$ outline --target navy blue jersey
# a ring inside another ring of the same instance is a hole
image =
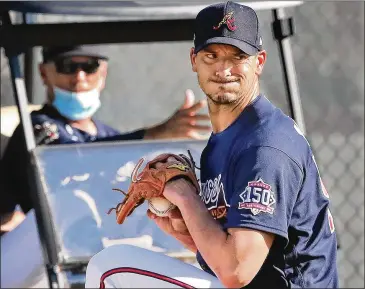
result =
[[[57,126],[53,136],[47,138],[47,144],[60,144],[83,143],[99,141],[120,140],[127,140],[142,139],[144,135],[144,130],[140,130],[126,134],[122,134],[115,129],[103,123],[96,119],[92,119],[97,129],[97,135],[92,135],[86,132],[70,126],[68,123],[69,121],[61,115],[59,113],[53,106],[45,105],[41,110],[31,112],[32,123],[35,130],[35,137],[39,136],[40,144],[44,144],[41,136],[43,131],[47,131],[47,126],[54,124]]]
[[[123,134],[95,119],[93,121],[97,128],[97,135],[91,135],[86,132],[70,126],[67,119],[62,116],[58,112],[53,106],[45,105],[40,110],[31,112],[31,118],[37,145],[44,145],[82,143],[105,141],[132,140],[143,139],[145,130],[139,130],[131,133]],[[24,212],[28,211],[33,207],[29,191],[26,171],[28,160],[26,150],[24,137],[21,125],[18,125],[9,141],[1,163],[3,178],[1,184],[0,215],[13,212],[18,203]]]
[[[276,107],[263,95],[259,95],[228,128],[218,134],[212,134],[201,156],[201,177],[202,187],[200,195],[211,214],[226,231],[230,228],[250,228],[275,234],[276,237],[268,256],[259,272],[247,288],[338,288],[338,276],[336,263],[337,243],[333,221],[329,208],[329,197],[322,183],[316,163],[309,144],[293,120]],[[197,259],[204,270],[213,274],[198,252]]]

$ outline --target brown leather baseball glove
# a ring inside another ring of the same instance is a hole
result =
[[[114,208],[110,209],[107,214],[110,214],[112,210],[116,210],[117,223],[122,224],[126,218],[128,216],[139,206],[145,201],[154,197],[159,197],[163,196],[163,193],[166,183],[171,180],[183,177],[190,181],[196,187],[198,195],[200,190],[199,184],[195,174],[195,165],[193,160],[182,154],[177,155],[175,154],[162,154],[157,157],[146,164],[145,168],[139,174],[138,172],[144,161],[144,159],[140,159],[132,173],[130,186],[127,193],[118,189],[113,189],[121,192],[125,195],[125,199]],[[168,157],[174,157],[176,161],[167,163]],[[155,163],[162,162],[162,166],[157,169],[155,167]]]

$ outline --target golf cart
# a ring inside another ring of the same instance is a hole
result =
[[[145,1],[60,1],[50,2],[34,1],[0,2],[0,43],[8,58],[14,94],[29,156],[29,181],[34,199],[36,219],[44,255],[44,264],[47,270],[50,288],[60,288],[64,287],[79,288],[83,287],[85,280],[85,270],[90,258],[104,248],[114,244],[131,244],[166,254],[193,263],[195,258],[176,241],[163,233],[145,216],[146,204],[138,207],[122,226],[116,224],[115,218],[105,213],[121,201],[122,196],[112,192],[112,188],[128,189],[130,172],[141,157],[151,159],[162,152],[185,153],[190,150],[195,160],[199,160],[206,141],[185,140],[173,141],[142,141],[108,142],[74,145],[36,146],[28,106],[30,95],[21,72],[20,55],[24,54],[26,61],[32,64],[32,54],[30,48],[39,46],[89,44],[141,43],[193,41],[192,31],[195,15],[203,8],[214,1],[184,1],[183,5],[175,1]],[[277,42],[288,106],[289,115],[305,130],[290,43],[290,36],[294,34],[292,18],[285,18],[285,8],[300,5],[301,2],[274,1],[270,2],[257,1],[255,2],[242,2],[258,11],[267,10],[272,12],[272,29],[273,37]],[[105,22],[61,23],[31,23],[29,15],[33,14],[49,14],[109,16],[116,20]],[[13,24],[10,15],[11,11],[24,13],[24,24]],[[31,86],[33,77],[31,69],[26,69],[27,86]]]

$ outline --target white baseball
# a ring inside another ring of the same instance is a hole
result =
[[[151,198],[148,202],[149,206],[149,210],[158,216],[162,217],[167,215],[167,213],[171,210],[175,208],[175,205],[173,204],[165,198],[161,197],[153,197],[155,198]]]

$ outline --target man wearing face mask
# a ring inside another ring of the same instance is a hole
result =
[[[44,121],[48,120],[49,124],[56,124],[58,137],[42,139],[40,134],[37,140],[40,142],[65,143],[86,142],[104,140],[124,140],[147,139],[176,138],[200,138],[199,132],[205,132],[210,130],[210,126],[199,125],[195,121],[209,120],[208,115],[197,115],[196,112],[206,104],[203,100],[194,104],[194,95],[188,90],[184,105],[170,118],[159,125],[150,128],[142,129],[129,133],[123,134],[91,117],[101,105],[100,92],[104,89],[107,72],[108,58],[97,46],[85,45],[76,47],[52,47],[43,49],[43,62],[40,66],[40,73],[47,90],[48,100],[46,105],[40,111],[32,113],[32,119],[40,125],[36,129],[44,132]]]
[[[104,89],[107,72],[108,58],[102,51],[100,47],[91,45],[72,47],[54,47],[44,48],[42,52],[43,61],[39,66],[40,75],[46,88],[47,100],[44,106],[40,110],[31,112],[31,117],[37,144],[64,144],[96,142],[100,141],[178,138],[192,138],[197,139],[201,138],[200,132],[210,131],[210,126],[199,124],[199,121],[209,120],[209,116],[204,114],[197,114],[197,111],[206,105],[205,101],[194,102],[194,96],[191,91],[187,91],[184,104],[166,121],[158,125],[124,134],[94,118],[94,114],[101,105],[100,92]],[[25,214],[33,207],[27,185],[25,169],[26,165],[25,144],[20,124],[10,139],[2,161],[4,181],[2,193],[0,210],[1,218],[1,231],[5,232],[16,225],[18,221],[10,225],[9,220],[23,220],[22,212],[14,212],[17,203]]]

